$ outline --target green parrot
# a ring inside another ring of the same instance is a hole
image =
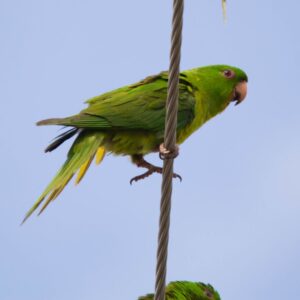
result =
[[[166,295],[165,299],[168,300],[221,300],[221,299],[218,293],[210,284],[206,284],[199,282],[179,281],[174,282],[170,282],[166,287]],[[138,298],[138,300],[154,300],[154,294],[149,294]]]
[[[76,183],[80,182],[95,157],[97,165],[101,162],[106,153],[112,153],[116,155],[129,155],[133,163],[140,167],[146,168],[147,172],[133,178],[131,182],[140,180],[154,173],[162,173],[162,168],[152,165],[144,159],[144,155],[158,151],[163,141],[165,120],[168,76],[168,72],[162,72],[154,76],[150,76],[139,82],[103,94],[92,98],[85,102],[89,105],[78,114],[63,118],[55,118],[39,121],[36,125],[59,125],[71,128],[58,136],[44,151],[51,152],[71,137],[77,135],[68,153],[66,161],[53,179],[26,215],[23,222],[43,203],[40,213],[57,197],[75,174],[77,173]],[[181,144],[195,131],[208,120],[224,110],[233,101],[239,103],[245,98],[247,91],[247,75],[240,68],[224,65],[213,65],[180,72],[179,83],[179,96],[177,130],[177,144]],[[175,173],[173,177],[181,177]]]

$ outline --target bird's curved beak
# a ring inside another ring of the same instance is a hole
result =
[[[237,102],[234,104],[237,105],[241,103],[245,98],[247,94],[247,83],[244,79],[244,81],[239,82],[236,86],[234,90],[233,97],[232,101],[235,102],[233,101]]]

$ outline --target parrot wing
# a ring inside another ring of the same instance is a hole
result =
[[[94,98],[87,102],[91,105],[80,113],[85,115],[90,115],[95,122],[94,117],[100,118],[99,126],[109,126],[122,129],[139,129],[153,131],[161,131],[164,129],[165,117],[165,111],[167,92],[168,72],[163,72],[157,75],[148,77],[140,82]],[[180,94],[178,112],[178,129],[182,128],[192,121],[194,115],[195,99],[193,93],[194,89],[182,74],[180,78],[179,92]]]
[[[111,128],[123,130],[144,130],[156,132],[163,131],[165,120],[168,74],[167,72],[163,72],[157,75],[148,77],[138,83],[121,88],[101,95],[93,98],[86,102],[90,105],[78,114],[70,117],[59,119],[49,119],[38,122],[37,125],[49,125],[53,124],[58,125],[73,126],[79,128],[104,129],[111,129]],[[193,120],[195,112],[195,105],[194,88],[186,78],[184,74],[180,74],[178,117],[177,129],[183,128]]]

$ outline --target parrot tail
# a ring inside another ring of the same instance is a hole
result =
[[[40,215],[51,201],[55,200],[78,170],[76,181],[77,185],[79,183],[85,174],[95,156],[96,156],[96,163],[99,164],[102,160],[105,154],[105,149],[102,144],[104,138],[103,133],[92,131],[81,131],[71,147],[68,153],[67,159],[61,168],[42,194],[27,213],[22,223],[23,224],[39,206],[44,201],[43,205],[39,213]],[[70,132],[68,133],[73,135],[76,133]],[[57,147],[52,146],[52,150]]]

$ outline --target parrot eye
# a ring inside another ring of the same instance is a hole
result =
[[[229,79],[234,77],[235,75],[234,71],[230,70],[225,70],[224,69],[223,74],[226,78],[230,78]]]
[[[205,294],[208,298],[212,298],[213,296],[213,295],[210,291],[206,290],[205,293]]]

